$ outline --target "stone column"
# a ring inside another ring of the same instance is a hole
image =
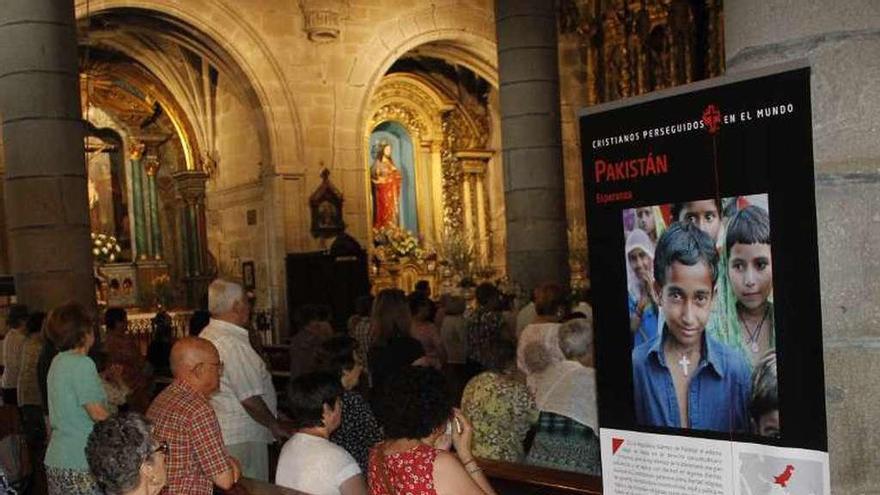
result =
[[[557,23],[554,2],[523,0],[497,0],[496,5],[496,26],[498,42],[499,79],[507,238],[507,264],[509,276],[528,290],[545,280],[566,284],[569,280],[567,230],[560,122],[560,106],[557,49]]]
[[[7,0],[0,6],[0,119],[2,119],[5,161],[5,198],[12,271],[19,301],[39,309],[47,310],[72,298],[92,308],[96,305],[88,210],[86,169],[84,159],[84,128],[81,115],[77,45],[73,2],[46,0]]]
[[[140,142],[134,142],[131,147],[130,155],[131,181],[132,187],[134,235],[135,240],[134,245],[134,260],[146,259],[148,252],[146,240],[146,235],[143,179],[142,178],[143,172],[141,162],[145,148],[144,144]]]
[[[798,58],[808,58],[812,67],[812,109],[824,342],[826,400],[833,494],[875,493],[880,483],[880,458],[876,455],[880,439],[880,418],[875,411],[880,391],[880,302],[880,126],[880,3],[873,0],[858,0],[830,3],[819,0],[740,0],[725,3],[725,39],[728,73]]]

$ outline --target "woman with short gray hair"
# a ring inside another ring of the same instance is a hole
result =
[[[113,416],[95,426],[89,436],[85,451],[86,457],[93,476],[106,495],[156,495],[162,490],[166,481],[165,458],[168,447],[166,443],[157,444],[153,439],[149,422],[138,412]]]
[[[560,327],[559,332],[559,343],[560,349],[567,360],[579,361],[586,366],[592,367],[592,357],[593,331],[591,321],[585,318],[577,318],[564,323]]]
[[[558,331],[559,349],[566,360],[553,359],[551,352],[538,343],[528,344],[524,350],[524,360],[531,376],[536,405],[540,411],[535,438],[526,458],[527,463],[558,469],[593,474],[600,474],[596,395],[595,372],[592,366],[593,354],[593,333],[591,321],[585,318],[577,318],[561,324]]]

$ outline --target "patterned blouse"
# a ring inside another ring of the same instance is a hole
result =
[[[541,412],[532,446],[525,460],[527,464],[535,465],[560,470],[577,472],[593,475],[600,475],[601,471],[599,439],[591,428],[569,418],[549,412]]]
[[[369,350],[373,343],[371,318],[354,315],[349,321],[349,336],[357,341],[355,352],[361,363],[369,370],[368,359]]]
[[[368,463],[369,449],[382,440],[383,436],[382,431],[371,409],[363,397],[356,392],[346,391],[342,397],[342,421],[338,429],[332,433],[330,440],[346,450],[357,462],[363,473],[368,473]]]
[[[524,456],[523,442],[530,427],[538,419],[538,411],[524,383],[516,380],[512,377],[494,372],[484,372],[471,379],[465,388],[461,401],[463,413],[473,423],[474,433],[472,449],[474,455],[482,458],[512,462],[521,462]]]
[[[42,406],[42,401],[37,369],[38,365],[39,357],[43,347],[43,340],[40,333],[29,335],[24,342],[21,353],[21,367],[18,379],[18,405],[23,406],[27,405],[38,406]]]
[[[479,308],[466,318],[468,360],[475,362],[485,367],[489,367],[494,345],[501,337],[505,321],[502,314],[496,311],[490,311],[483,308]]]
[[[432,447],[424,444],[420,444],[410,450],[384,455],[384,462],[380,462],[379,449],[383,447],[381,444],[370,452],[369,469],[369,495],[437,495],[434,485],[433,472],[434,464],[438,451]]]

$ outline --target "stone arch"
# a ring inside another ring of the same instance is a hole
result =
[[[487,22],[486,18],[494,18],[494,12],[474,7],[447,6],[433,6],[419,10],[400,20],[390,20],[377,26],[377,33],[360,51],[349,74],[348,84],[360,92],[356,105],[358,120],[353,127],[361,130],[369,117],[367,113],[370,99],[387,71],[404,54],[418,48],[438,57],[466,66],[491,83],[493,87],[498,88],[497,63],[497,49],[494,32],[494,22]],[[386,53],[385,57],[377,64],[371,54]]]
[[[259,106],[258,111],[266,131],[271,164],[263,164],[273,171],[303,162],[302,131],[293,96],[277,61],[254,28],[241,19],[225,2],[202,0],[190,0],[186,2],[177,2],[170,0],[77,0],[75,8],[78,19],[114,9],[138,9],[167,16],[193,28],[222,49],[241,72],[255,95]],[[272,74],[272,79],[280,82],[269,89],[262,81],[258,74]],[[250,54],[258,53],[262,56],[244,56]]]
[[[399,103],[404,105],[417,121],[414,125],[419,127],[422,133],[422,138],[431,140],[440,139],[439,131],[441,126],[440,113],[452,108],[454,104],[442,89],[421,77],[407,74],[392,74],[383,78],[381,83],[372,96],[367,114],[367,121],[373,125],[381,123],[376,114],[382,107],[391,103]],[[420,105],[411,105],[416,100]]]
[[[497,55],[494,27],[494,12],[490,9],[457,5],[435,5],[415,10],[410,14],[376,25],[376,34],[359,50],[350,69],[342,105],[337,107],[336,116],[339,127],[355,131],[339,135],[348,142],[339,143],[345,149],[354,150],[352,158],[361,167],[369,160],[361,141],[362,133],[372,116],[370,112],[370,101],[391,66],[406,53],[418,50],[424,55],[440,58],[466,67],[489,82],[494,88],[498,88]],[[358,234],[364,242],[370,237],[365,231]],[[354,200],[359,201],[365,199],[356,190]],[[377,53],[384,56],[376,58]]]

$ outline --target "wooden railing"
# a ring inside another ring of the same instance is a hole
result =
[[[152,324],[152,319],[156,316],[156,312],[144,312],[142,313],[129,313],[128,318],[128,333],[134,335],[140,340],[144,340],[148,345],[152,340],[152,335],[153,331]],[[189,320],[192,315],[192,311],[188,310],[175,310],[169,312],[174,330],[174,339],[188,335]]]
[[[480,459],[478,463],[489,479],[494,489],[501,495],[600,495],[602,491],[601,478],[582,474],[551,469],[525,464]]]
[[[480,464],[486,474],[490,477],[492,486],[499,495],[601,495],[601,478],[558,471],[531,466],[493,461],[481,460]],[[243,479],[237,488],[224,493],[228,495],[293,495],[302,493],[286,489],[268,483],[247,479]]]
[[[152,320],[155,316],[156,312],[129,312],[128,317],[128,333],[138,340],[143,352],[145,352],[148,345],[152,342],[153,336]],[[269,346],[276,344],[275,317],[273,310],[262,310],[254,312],[252,325],[262,345]],[[189,322],[194,310],[180,309],[167,312],[172,318],[173,334],[173,339],[181,338],[188,335],[189,329]]]

